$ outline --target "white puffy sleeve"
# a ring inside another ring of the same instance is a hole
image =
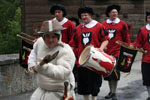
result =
[[[75,56],[71,48],[63,50],[58,50],[60,51],[55,60],[56,60],[56,64],[50,63],[46,64],[42,66],[36,66],[36,70],[39,71],[37,72],[53,79],[55,79],[64,80],[68,78],[72,72],[75,62]]]
[[[37,42],[35,42],[33,46],[33,49],[32,49],[30,54],[28,58],[28,69],[33,66],[36,66],[37,64]],[[29,69],[29,71],[30,71],[30,70]]]

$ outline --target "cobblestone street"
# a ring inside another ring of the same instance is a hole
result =
[[[121,79],[118,84],[117,92],[118,100],[146,100],[147,96],[147,94],[145,90],[146,90],[144,86],[142,84],[141,68],[140,65],[141,67],[141,62],[140,60],[136,60],[133,64],[130,75],[129,74],[126,78],[127,73],[121,73]],[[31,92],[20,94],[13,96],[0,98],[0,100],[29,100],[30,97],[33,92],[32,90]],[[98,95],[98,100],[105,100],[104,97],[104,96],[108,94],[109,90],[108,86],[107,81],[103,81],[103,83],[101,89],[101,90]],[[76,95],[76,99],[79,100],[83,100],[81,95],[77,94]]]

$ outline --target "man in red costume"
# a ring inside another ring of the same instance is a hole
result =
[[[107,46],[109,38],[107,33],[105,31],[102,25],[103,24],[101,24],[95,20],[92,19],[92,17],[94,14],[93,9],[91,7],[85,6],[78,9],[78,15],[82,22],[81,24],[77,26],[76,32],[73,37],[69,44],[75,49],[76,48],[78,48],[78,53],[77,51],[78,58],[85,47],[86,48],[89,45],[93,45],[94,47],[99,49],[99,50],[103,51],[103,49]],[[89,95],[92,95],[92,100],[96,100],[96,96],[97,96],[100,90],[99,89],[101,85],[102,81],[101,75],[100,75],[95,72],[81,66],[78,70],[78,93],[82,95],[84,95],[83,96],[85,100],[89,100]]]
[[[107,30],[109,34],[110,40],[107,47],[106,53],[110,55],[112,55],[117,58],[118,58],[120,51],[120,46],[115,42],[119,40],[120,41],[127,42],[125,43],[130,43],[130,39],[129,34],[128,27],[126,23],[118,18],[118,14],[120,10],[120,6],[118,5],[111,5],[107,7],[106,11],[106,15],[108,18],[107,20],[102,23],[105,27]],[[116,67],[110,76],[103,78],[108,81],[110,90],[109,94],[104,98],[108,99],[112,98],[112,100],[117,100],[116,92],[117,84],[118,80],[120,80],[120,72],[117,68],[117,65]]]
[[[68,44],[71,39],[73,35],[74,27],[73,23],[68,19],[65,17],[67,14],[66,10],[64,6],[60,4],[56,4],[52,5],[52,7],[50,9],[50,13],[56,17],[52,19],[55,20],[57,20],[60,24],[61,25],[63,26],[64,30],[62,32],[62,41]]]
[[[148,52],[144,55],[143,54],[141,67],[142,73],[143,85],[145,85],[147,89],[148,94],[148,98],[145,100],[150,100],[150,76],[149,78],[150,74],[150,13],[148,10],[146,13],[146,19],[147,25],[145,25],[145,26],[141,28],[135,41],[133,44],[136,46],[141,48],[141,47]]]

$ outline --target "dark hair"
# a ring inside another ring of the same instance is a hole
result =
[[[88,6],[85,6],[78,9],[78,16],[81,20],[81,14],[84,13],[90,13],[88,14],[94,15],[94,12],[92,8]]]
[[[56,4],[52,5],[52,7],[50,8],[50,12],[53,16],[55,12],[55,10],[59,10],[63,11],[63,17],[65,17],[67,15],[66,10],[64,6],[60,4]]]
[[[60,35],[56,33],[54,34],[58,39],[59,41]],[[43,34],[42,36],[45,40],[45,36],[49,34]]]
[[[150,16],[150,11],[146,11],[146,18],[145,19],[147,23],[147,17]]]
[[[79,20],[77,18],[73,17],[69,18],[69,20],[76,22],[76,26],[80,25],[79,24]]]
[[[110,11],[111,13],[111,10],[116,9],[118,12],[119,14],[120,10],[120,6],[118,5],[112,5],[108,6],[105,13],[108,18],[109,16]]]
[[[59,34],[55,33],[55,35],[58,39],[59,41],[60,35]]]

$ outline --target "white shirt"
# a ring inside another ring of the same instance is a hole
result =
[[[85,25],[83,24],[85,27],[90,28],[94,27],[98,22],[96,20],[92,20],[92,21]]]
[[[147,24],[146,27],[147,30],[150,30],[150,24]]]
[[[55,17],[53,20],[57,20],[58,21],[60,25],[62,25],[68,21],[68,19],[64,17],[62,21],[59,22]]]
[[[117,18],[116,19],[112,21],[113,20],[108,19],[105,21],[109,24],[113,24],[111,23],[116,24],[117,24],[121,21],[119,20],[121,19]]]

